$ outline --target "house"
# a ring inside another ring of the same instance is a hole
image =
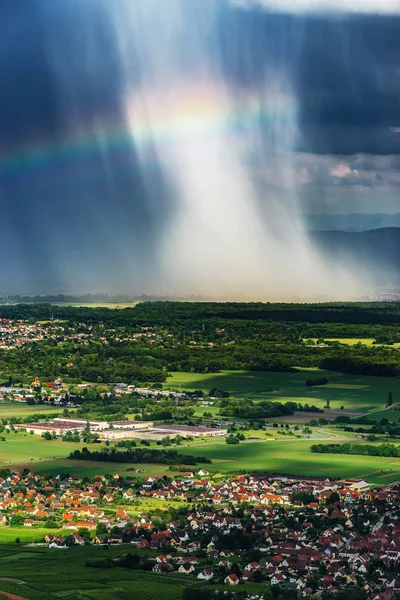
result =
[[[240,580],[239,581],[239,577],[235,574],[230,574],[224,579],[224,583],[227,585],[238,585]]]
[[[274,574],[271,579],[271,583],[272,585],[276,585],[283,584],[286,578],[282,573],[278,573],[278,572]]]
[[[166,572],[174,570],[174,569],[173,565],[172,565],[166,561],[165,561],[161,563],[156,563],[152,569],[153,572]]]
[[[79,536],[75,531],[74,533],[72,533],[70,537],[73,538],[75,546],[76,545],[84,545],[85,542],[83,537]]]
[[[200,572],[197,577],[199,579],[205,581],[209,581],[213,578],[214,574],[212,569],[205,569],[205,570]]]
[[[245,568],[245,570],[246,570],[250,572],[257,570],[259,567],[259,563],[257,562],[251,562],[250,564],[249,562]]]
[[[123,539],[122,536],[122,535],[117,534],[113,534],[109,536],[108,541],[109,544],[114,544],[112,545],[118,544],[122,544]]]
[[[124,521],[124,522],[129,520],[129,516],[125,509],[121,508],[118,508],[116,512],[116,519],[120,521]]]
[[[65,541],[63,542],[56,540],[54,540],[54,541],[50,543],[48,547],[51,548],[62,549],[67,548]]]
[[[358,492],[368,492],[370,489],[370,484],[362,480],[358,480],[360,481],[356,481],[350,485],[349,488]]]
[[[192,573],[195,571],[195,567],[193,565],[187,564],[181,564],[178,570],[179,573],[188,574]]]

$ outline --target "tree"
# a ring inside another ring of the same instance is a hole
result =
[[[107,534],[108,530],[107,531],[107,527],[104,523],[98,522],[96,526],[96,536],[99,536]]]
[[[24,521],[24,516],[17,514],[16,514],[12,516],[9,522],[9,525],[12,527],[19,527],[23,525]]]
[[[388,396],[387,405],[385,406],[389,407],[393,405],[393,401],[392,392],[390,391],[388,392]]]
[[[229,435],[226,439],[226,443],[232,445],[239,444],[240,442],[237,436]]]
[[[90,535],[90,531],[86,528],[82,527],[78,529],[78,535],[82,537],[86,543],[90,542],[91,537]]]

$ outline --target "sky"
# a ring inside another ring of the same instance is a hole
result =
[[[294,239],[309,214],[400,213],[400,13],[397,1],[355,0],[346,3],[332,0],[265,1],[241,0],[170,0],[167,15],[159,0],[113,0],[111,10],[109,0],[32,0],[25,2],[2,0],[0,7],[0,203],[2,219],[0,293],[112,291],[139,293],[180,291],[201,293],[201,288],[180,288],[180,273],[204,275],[204,266],[212,262],[217,247],[208,242],[228,228],[232,234],[221,237],[220,270],[224,271],[228,255],[243,263],[238,272],[228,269],[229,279],[244,277],[248,263],[261,264],[274,247],[246,243],[250,237],[273,237],[274,229],[291,228]],[[214,203],[214,193],[232,197],[229,220],[224,223],[227,205]],[[165,262],[169,262],[167,279],[174,285],[165,285]],[[239,246],[245,211],[244,242]],[[304,273],[310,271],[304,249]],[[278,282],[286,291],[290,282]]]

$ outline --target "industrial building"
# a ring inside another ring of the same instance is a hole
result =
[[[164,425],[160,426],[155,426],[155,430],[163,430],[168,435],[175,434],[185,438],[190,437],[196,438],[203,437],[224,437],[228,433],[226,429],[214,428],[202,426],[176,425]]]
[[[88,423],[91,431],[97,431],[110,428],[110,423],[107,421],[103,421],[87,419],[69,418],[64,418],[60,417],[54,419],[54,423],[61,422],[66,423],[70,423],[74,425],[75,429],[85,429]]]
[[[48,432],[61,436],[70,431],[84,431],[89,424],[90,432],[96,432],[102,440],[114,441],[126,439],[142,439],[158,441],[166,437],[173,439],[179,436],[183,438],[220,437],[227,436],[227,430],[223,429],[198,426],[176,425],[156,425],[152,422],[148,421],[123,420],[117,421],[106,421],[66,418],[55,418],[53,422],[42,422],[31,424],[23,424],[15,425],[16,428],[31,431],[38,435]]]

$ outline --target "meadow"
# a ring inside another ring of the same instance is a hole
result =
[[[46,413],[59,413],[57,414],[63,413],[64,407],[50,406],[42,404],[43,405],[29,405],[25,403],[21,403],[8,401],[4,400],[0,400],[0,419],[4,418],[8,419],[12,417],[24,417],[28,415]],[[73,411],[76,409],[68,409]]]
[[[350,455],[318,454],[311,453],[310,446],[316,441],[310,440],[295,440],[287,439],[278,441],[242,443],[238,445],[217,444],[198,447],[193,446],[190,451],[193,455],[202,455],[212,459],[212,464],[208,467],[210,471],[221,473],[262,471],[276,474],[289,475],[342,478],[347,477],[358,477],[367,479],[371,483],[381,484],[400,480],[400,458],[371,457]]]
[[[344,477],[363,477],[374,483],[384,483],[400,479],[400,458],[389,459],[378,457],[354,456],[348,455],[312,454],[309,447],[318,439],[335,439],[338,433],[336,429],[326,429],[314,432],[313,438],[295,439],[281,435],[278,430],[272,429],[267,434],[261,431],[252,431],[246,432],[247,441],[236,445],[228,445],[224,441],[198,440],[177,448],[179,452],[208,457],[213,461],[207,468],[212,472],[225,474],[234,472],[265,471],[273,473],[337,478]],[[176,469],[159,464],[100,463],[93,461],[74,461],[67,458],[71,450],[80,448],[85,444],[69,443],[57,440],[47,441],[38,436],[20,433],[9,433],[6,442],[0,442],[0,467],[14,468],[21,470],[26,466],[38,473],[66,473],[92,477],[102,473],[124,473],[135,476],[145,477],[176,473]]]
[[[16,464],[31,467],[31,463],[36,463],[43,460],[51,460],[65,457],[74,449],[83,447],[84,443],[70,443],[59,440],[52,440],[50,441],[42,439],[41,436],[20,432],[2,433],[6,441],[0,441],[0,467],[8,467]]]
[[[375,377],[358,375],[354,376],[337,372],[303,368],[297,373],[282,373],[247,371],[222,371],[218,373],[204,374],[176,372],[169,377],[164,387],[170,389],[194,390],[201,389],[207,392],[213,388],[221,388],[227,391],[233,396],[250,398],[254,401],[265,399],[278,402],[295,401],[302,404],[314,405],[320,408],[324,408],[328,399],[332,410],[340,410],[342,406],[344,411],[353,411],[361,413],[385,408],[389,391],[392,391],[394,402],[400,399],[400,378],[390,377]],[[325,376],[329,381],[329,385],[308,387],[304,383],[309,379],[315,379]],[[216,407],[202,407],[196,411],[199,415],[205,412],[217,413]]]

